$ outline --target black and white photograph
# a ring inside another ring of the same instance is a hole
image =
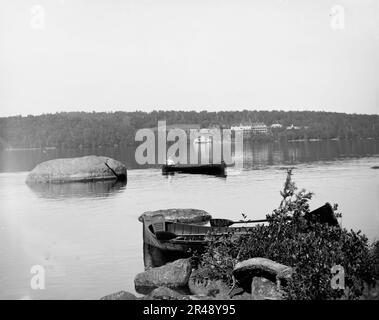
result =
[[[200,319],[205,315],[238,317],[240,302],[252,310],[256,300],[379,300],[379,0],[91,0],[0,0],[0,300],[96,300],[98,304],[107,304],[106,300],[127,300],[140,307],[140,316],[161,316],[177,318],[184,314]]]

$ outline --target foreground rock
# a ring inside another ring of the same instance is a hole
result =
[[[134,281],[135,283],[135,287],[137,292],[145,294],[149,292],[153,289],[162,286],[170,288],[178,288],[187,286],[191,271],[191,264],[189,259],[180,259],[173,262],[160,267],[150,269],[144,272],[137,274]]]
[[[251,298],[254,300],[280,300],[284,298],[284,292],[282,289],[292,277],[293,273],[293,269],[290,267],[265,258],[252,258],[236,264],[233,270],[233,275],[235,282],[232,291],[236,291],[236,289],[241,288],[248,292],[251,291]]]
[[[229,299],[228,295],[230,288],[226,283],[221,280],[211,280],[208,278],[202,276],[202,272],[201,268],[196,270],[193,270],[191,274],[188,282],[188,286],[190,291],[193,295],[210,297],[216,299]]]
[[[165,287],[158,287],[152,291],[142,299],[145,300],[188,300],[188,298],[180,293],[169,288]]]
[[[277,279],[287,281],[291,278],[294,270],[290,267],[265,258],[253,258],[251,259],[245,260],[236,264],[233,270],[233,275],[237,281],[242,282],[248,282],[249,286],[254,276],[262,276],[266,278],[276,282]]]
[[[206,296],[198,295],[191,295],[183,294],[179,292],[166,287],[158,287],[152,291],[148,294],[142,297],[137,297],[133,294],[125,291],[120,291],[103,297],[99,300],[210,300],[210,298]]]
[[[125,291],[120,291],[103,297],[99,300],[135,300],[139,299],[133,294]]]
[[[77,182],[97,181],[101,180],[116,179],[116,174],[119,180],[126,180],[127,172],[126,166],[120,162],[111,158],[100,156],[84,156],[86,157],[57,159],[44,162],[36,166],[29,174],[26,181],[28,183],[54,183]]]
[[[251,284],[251,299],[254,300],[280,300],[284,299],[284,293],[276,283],[270,280],[263,277],[254,277]]]
[[[143,213],[138,219],[142,223],[144,218],[150,218],[155,215],[159,214],[163,215],[166,221],[174,222],[187,223],[204,223],[210,220],[212,217],[210,214],[203,210],[193,209],[183,209],[176,208],[172,209],[167,209],[152,211],[148,211]]]

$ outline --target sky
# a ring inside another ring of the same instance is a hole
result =
[[[0,0],[0,116],[52,113],[64,111],[92,111],[211,110],[320,110],[353,113],[379,114],[379,0],[260,0],[112,0]]]

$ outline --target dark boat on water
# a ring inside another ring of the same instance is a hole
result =
[[[191,224],[174,222],[170,221],[166,221],[162,214],[161,214],[143,218],[143,239],[144,243],[165,251],[187,252],[189,249],[194,250],[202,250],[207,243],[206,237],[208,234],[217,235],[224,235],[232,231],[243,234],[252,230],[256,227],[235,227],[223,226],[225,227]],[[305,217],[308,220],[314,220],[334,226],[338,225],[338,222],[334,214],[334,210],[328,202],[326,204],[308,213]],[[256,222],[263,222],[267,220],[256,220]],[[223,219],[212,219],[215,220],[225,220]]]
[[[166,164],[162,166],[162,174],[166,174],[164,175],[176,173],[199,174],[213,175],[220,176],[225,176],[226,169],[226,165],[223,161],[219,164],[200,164],[196,165],[186,164]]]

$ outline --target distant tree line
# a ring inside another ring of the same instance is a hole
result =
[[[75,148],[79,147],[88,148],[102,146],[112,146],[126,144],[134,144],[135,133],[138,129],[156,127],[159,120],[166,120],[167,124],[198,124],[203,128],[213,127],[228,128],[233,125],[262,122],[269,126],[275,123],[281,124],[282,128],[272,130],[271,137],[275,139],[325,139],[338,138],[342,139],[363,138],[379,138],[379,115],[366,115],[323,112],[301,111],[256,111],[245,110],[241,111],[227,111],[211,112],[205,111],[197,112],[193,111],[113,112],[108,113],[104,112],[64,112],[52,114],[46,114],[35,116],[30,115],[25,117],[19,116],[0,118],[0,147],[27,148],[43,148],[47,147],[68,148]],[[287,130],[286,127],[293,125],[303,128],[296,130]]]

